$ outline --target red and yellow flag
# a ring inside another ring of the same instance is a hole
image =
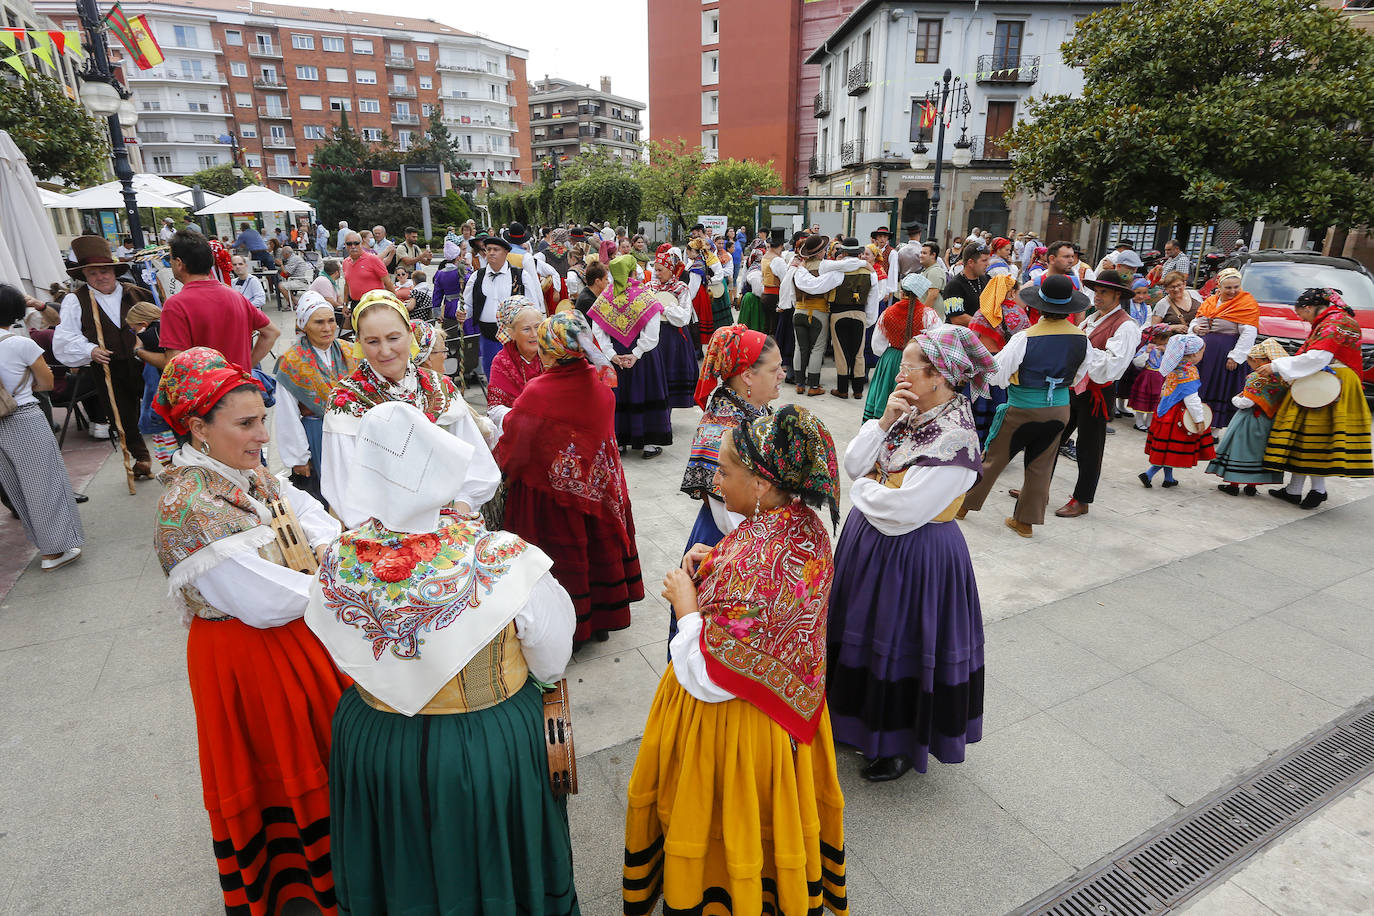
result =
[[[117,2],[106,18],[107,25],[120,41],[139,70],[147,70],[163,62],[165,58],[159,45],[144,15],[128,18]]]
[[[922,112],[920,125],[923,129],[932,127],[936,124],[938,117],[938,108],[932,103],[927,101],[922,104]]]

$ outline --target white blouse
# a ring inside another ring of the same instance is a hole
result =
[[[872,470],[878,458],[885,434],[876,418],[865,422],[846,450],[844,458],[844,470],[854,482],[850,494],[851,502],[880,533],[890,536],[903,536],[931,521],[974,485],[978,476],[972,469],[950,466],[908,468],[900,487],[895,489],[863,476]]]
[[[1310,350],[1299,355],[1282,357],[1271,361],[1273,371],[1289,382],[1315,374],[1330,365],[1333,359],[1333,355],[1330,351],[1320,350]]]
[[[1026,331],[1020,331],[1013,335],[1004,347],[994,357],[996,368],[988,380],[989,384],[999,387],[1008,387],[1012,376],[1017,373],[1025,356],[1028,338]],[[1089,361],[1085,359],[1080,363],[1070,387],[1075,386],[1088,374]]]
[[[700,613],[686,615],[678,620],[678,631],[671,641],[669,647],[675,674],[680,685],[697,700],[708,703],[718,703],[737,698],[733,694],[713,682],[706,668],[706,656],[701,647],[700,634],[705,621]]]
[[[1138,348],[1141,329],[1134,321],[1128,319],[1119,326],[1106,343],[1104,349],[1099,350],[1090,344],[1085,361],[1088,377],[1093,383],[1102,384],[1118,380],[1125,372]],[[1085,333],[1091,332],[1096,325],[1120,309],[1119,305],[1109,313],[1093,315],[1081,326]]]

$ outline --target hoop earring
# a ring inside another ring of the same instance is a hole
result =
[[[207,456],[210,454],[210,448],[207,440],[202,440],[200,451]]]

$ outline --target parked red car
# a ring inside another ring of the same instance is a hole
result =
[[[1242,288],[1252,294],[1260,304],[1259,338],[1277,337],[1290,352],[1295,352],[1308,335],[1310,327],[1297,318],[1293,305],[1304,290],[1311,287],[1325,287],[1339,290],[1343,299],[1354,311],[1362,330],[1362,366],[1352,367],[1361,373],[1366,396],[1374,396],[1374,275],[1355,259],[1322,255],[1307,251],[1291,250],[1262,250],[1242,253],[1228,260],[1226,266],[1238,268],[1242,273]]]

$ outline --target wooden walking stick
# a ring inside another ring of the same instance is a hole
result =
[[[115,396],[109,363],[104,365],[104,374],[110,405],[122,452],[127,484],[130,495],[136,495],[136,490],[132,456],[128,448],[125,432]],[[97,336],[97,344],[102,349],[106,349],[103,334],[102,310],[92,294],[91,305]]]

